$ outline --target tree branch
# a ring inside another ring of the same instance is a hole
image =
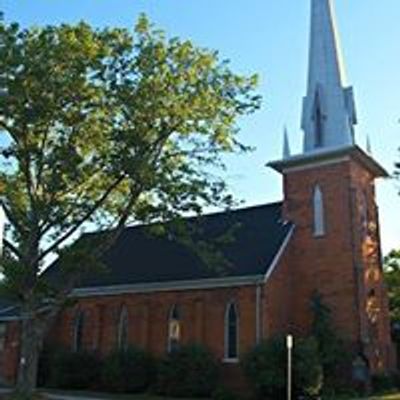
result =
[[[58,249],[58,247],[72,235],[95,213],[108,197],[115,188],[125,179],[125,175],[122,175],[112,184],[100,198],[80,220],[70,229],[39,255],[37,260],[34,260],[37,262],[41,260],[49,254]]]
[[[3,239],[3,241],[5,248],[7,248],[19,259],[21,259],[22,255],[21,254],[18,250],[12,243],[5,239]]]

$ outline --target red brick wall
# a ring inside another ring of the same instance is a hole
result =
[[[11,322],[7,324],[5,341],[5,345],[3,351],[0,350],[0,377],[7,383],[11,383],[15,382],[17,373],[17,368],[19,356],[19,324],[15,322]]]
[[[239,350],[242,354],[255,344],[256,336],[256,290],[254,285],[245,287],[200,290],[148,293],[86,298],[79,300],[78,304],[62,313],[55,324],[51,337],[66,346],[71,347],[73,342],[74,322],[78,310],[84,310],[87,316],[84,337],[84,347],[88,349],[95,349],[105,354],[114,349],[117,343],[117,329],[120,312],[123,306],[127,308],[129,319],[129,339],[131,343],[142,347],[158,355],[164,354],[167,348],[168,318],[171,307],[175,304],[179,305],[181,316],[181,343],[201,342],[207,346],[222,360],[224,356],[224,326],[226,305],[234,299],[238,308],[240,337]]]
[[[373,262],[363,252],[365,241],[361,237],[361,225],[360,221],[362,210],[360,193],[366,193],[368,208],[368,222],[371,226],[379,224],[374,199],[374,177],[358,163],[354,161],[342,161],[334,164],[316,166],[304,169],[291,171],[284,174],[285,207],[286,218],[294,222],[297,227],[289,250],[290,254],[291,275],[293,280],[293,325],[297,334],[306,334],[309,330],[312,317],[310,310],[310,300],[312,293],[316,290],[322,294],[325,302],[332,309],[334,322],[338,332],[347,342],[352,343],[355,351],[361,346],[368,356],[374,370],[389,368],[387,353],[390,346],[387,300],[382,281],[382,269],[380,263],[380,257],[376,257]],[[374,283],[380,308],[379,317],[379,337],[375,342],[373,352],[380,354],[378,363],[371,355],[371,340],[368,330],[366,307],[366,296],[368,288],[364,275],[370,263],[374,264],[375,271],[379,271],[379,277]],[[313,192],[317,183],[322,190],[324,199],[326,234],[322,237],[314,237],[313,226]],[[379,233],[370,238],[376,249],[380,249]]]
[[[264,332],[265,338],[282,334],[287,334],[292,332],[292,312],[293,308],[292,285],[292,281],[291,277],[292,271],[292,267],[289,263],[289,254],[290,244],[285,250],[277,266],[270,276],[264,290],[263,310],[264,328]]]

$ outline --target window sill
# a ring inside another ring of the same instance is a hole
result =
[[[326,237],[326,233],[314,233],[313,236],[316,239],[322,239]]]
[[[229,364],[237,364],[239,363],[239,359],[237,358],[225,358],[221,361],[224,363]]]

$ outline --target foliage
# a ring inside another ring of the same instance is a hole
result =
[[[172,352],[160,363],[157,387],[157,391],[161,394],[176,397],[209,397],[214,391],[217,384],[219,372],[217,361],[209,350],[197,344],[184,346]]]
[[[254,92],[257,76],[243,77],[232,72],[228,62],[219,60],[218,53],[196,47],[190,42],[176,38],[168,39],[162,31],[155,29],[145,16],[141,16],[133,32],[119,28],[95,29],[85,23],[24,29],[16,23],[8,23],[0,16],[0,201],[8,220],[0,271],[6,277],[1,281],[2,291],[20,303],[27,319],[23,329],[36,332],[37,336],[31,338],[32,345],[22,346],[27,363],[21,365],[20,376],[30,377],[37,358],[31,353],[40,346],[44,331],[86,269],[97,267],[99,257],[117,238],[127,224],[140,222],[176,220],[184,213],[200,214],[206,206],[230,207],[233,201],[219,172],[224,168],[223,155],[248,150],[238,140],[237,119],[259,108],[260,98]],[[101,235],[102,243],[94,247],[83,241],[73,247],[69,245],[86,230],[94,227],[107,228],[107,233]],[[62,277],[56,286],[41,272],[49,256],[59,255],[58,269]],[[32,390],[33,382],[26,382],[28,390]]]
[[[384,277],[387,289],[389,301],[389,307],[392,329],[392,338],[396,345],[398,365],[399,365],[400,355],[400,250],[392,250],[384,259]]]
[[[329,307],[324,303],[320,293],[315,293],[312,298],[311,303],[313,314],[312,334],[318,342],[318,349],[326,383],[329,386],[343,385],[343,382],[338,382],[340,379],[339,375],[341,367],[347,363],[351,362],[346,355],[347,355],[343,342],[337,335],[332,322],[331,311]]]
[[[390,391],[394,389],[395,389],[396,384],[394,375],[386,374],[376,374],[378,375],[374,375],[371,377],[371,381],[372,391],[375,393],[382,393]]]
[[[87,351],[77,352],[72,352],[68,350],[59,348],[60,349],[52,349],[52,352],[45,353],[41,364],[42,371],[38,375],[42,378],[40,383],[47,387],[72,390],[89,389],[95,389],[99,387],[101,376],[102,364],[102,360],[96,353]]]
[[[135,393],[144,392],[156,378],[156,373],[157,369],[155,360],[152,356],[143,350],[134,347],[130,347],[124,351],[117,351],[111,354],[104,359],[102,371],[102,388],[108,392],[116,392]]]
[[[384,271],[385,281],[387,286],[389,299],[390,316],[393,323],[400,322],[400,250],[392,250],[384,259]]]
[[[242,398],[241,397],[237,392],[233,390],[223,386],[220,386],[216,388],[212,394],[212,400],[239,400]]]
[[[254,386],[259,397],[262,398],[284,398],[286,388],[287,360],[287,354],[285,338],[279,337],[267,340],[261,343],[252,349],[245,357],[243,361],[244,372]],[[322,387],[323,379],[322,367],[319,358],[317,341],[313,338],[297,340],[294,347],[293,360],[294,392],[299,395],[314,395],[318,394]]]

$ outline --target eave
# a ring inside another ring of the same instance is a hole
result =
[[[272,168],[280,173],[285,173],[295,169],[303,169],[315,166],[319,164],[332,163],[354,159],[361,164],[375,176],[384,178],[389,177],[389,175],[385,168],[357,145],[351,146],[347,146],[313,151],[293,156],[286,159],[269,162],[267,166]]]

